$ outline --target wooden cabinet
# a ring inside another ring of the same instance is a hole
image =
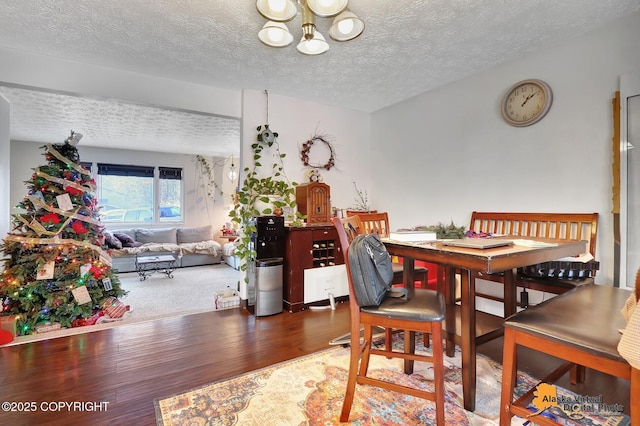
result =
[[[283,296],[284,302],[284,309],[290,312],[297,312],[303,309],[308,305],[305,301],[305,270],[328,267],[345,264],[336,229],[332,226],[319,226],[295,227],[286,227],[284,270],[284,292]]]
[[[296,203],[299,212],[307,216],[306,221],[310,225],[323,224],[330,224],[331,211],[330,188],[327,184],[316,182],[310,182],[296,186]]]

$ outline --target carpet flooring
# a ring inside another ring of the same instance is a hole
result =
[[[338,347],[282,363],[155,401],[156,417],[158,426],[233,425],[338,425],[348,373],[349,348]],[[462,406],[461,364],[460,350],[453,358],[445,357],[445,425],[497,425],[499,421],[500,390],[502,373],[500,364],[482,355],[477,356],[477,397],[475,413],[465,411]],[[348,424],[359,425],[430,425],[435,423],[434,406],[432,402],[368,386],[357,385],[355,397]],[[369,375],[409,386],[432,389],[433,372],[429,363],[416,363],[412,375],[403,374],[403,360],[372,356]],[[629,425],[628,416],[600,416],[597,411],[577,420],[571,419],[557,407],[552,407],[543,414],[555,416],[557,421],[566,425]],[[519,373],[516,395],[537,384],[537,380],[524,373]],[[576,395],[564,389],[553,386],[558,396],[575,399]],[[523,425],[527,420],[514,417],[511,425]],[[418,352],[429,351],[420,346]]]
[[[148,277],[145,281],[141,281],[137,273],[133,272],[119,274],[122,288],[130,293],[120,300],[126,305],[130,305],[130,311],[126,313],[122,320],[88,326],[60,330],[44,333],[17,337],[7,346],[77,334],[86,333],[133,323],[175,316],[180,316],[216,310],[215,299],[215,294],[228,289],[237,289],[240,278],[240,272],[225,264],[210,265],[175,269],[172,279],[161,273],[156,273]]]

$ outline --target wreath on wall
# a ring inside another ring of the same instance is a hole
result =
[[[332,144],[327,139],[325,136],[315,136],[303,143],[300,153],[300,157],[305,167],[320,168],[328,170],[335,166],[335,150]],[[310,154],[312,149],[316,143],[325,146],[329,153],[329,157],[326,163],[310,161]]]

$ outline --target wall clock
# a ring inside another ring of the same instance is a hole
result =
[[[502,101],[501,108],[501,113],[504,120],[509,124],[513,126],[522,127],[531,125],[539,121],[546,115],[550,108],[552,103],[552,92],[550,86],[541,80],[531,79],[518,82],[507,91]]]

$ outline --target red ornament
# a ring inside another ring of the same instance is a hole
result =
[[[102,274],[102,270],[98,267],[94,265],[90,268],[90,273],[92,273],[94,277],[94,278],[98,279]]]
[[[41,216],[40,221],[43,222],[49,222],[55,224],[59,224],[60,222],[60,217],[56,214],[52,212],[51,212]]]
[[[65,191],[71,195],[80,195],[84,192],[82,191],[70,186],[65,187]]]
[[[78,221],[74,221],[72,225],[72,227],[74,230],[76,234],[78,234],[87,233],[88,231],[84,226],[82,222]]]

